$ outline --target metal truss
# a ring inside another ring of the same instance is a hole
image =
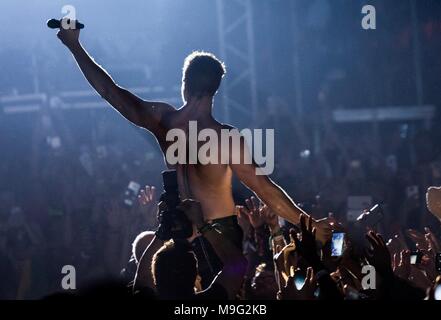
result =
[[[234,116],[237,112],[248,115],[246,117],[254,122],[257,114],[257,92],[255,62],[254,35],[252,5],[251,0],[216,0],[217,7],[219,46],[221,59],[224,60],[227,66],[227,78],[225,79],[221,89],[223,104],[223,114],[224,120],[229,122],[235,118]]]

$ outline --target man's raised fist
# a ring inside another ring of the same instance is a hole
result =
[[[62,42],[65,45],[69,48],[71,48],[74,46],[79,44],[79,38],[80,30],[78,29],[66,29],[60,28],[60,29],[57,34],[58,37]]]

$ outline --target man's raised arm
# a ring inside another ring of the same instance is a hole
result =
[[[64,45],[70,50],[84,75],[93,88],[120,113],[127,119],[136,125],[144,128],[150,131],[154,134],[158,132],[161,116],[165,110],[170,110],[174,108],[165,103],[145,101],[123,88],[117,85],[105,70],[95,62],[82,46],[79,40],[79,35],[80,31],[78,29],[68,30],[61,28],[57,35]]]

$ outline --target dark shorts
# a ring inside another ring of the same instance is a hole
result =
[[[192,244],[194,250],[198,260],[198,265],[199,273],[202,278],[202,284],[204,288],[208,287],[211,283],[213,279],[222,269],[222,263],[216,254],[210,243],[202,236],[195,239]],[[243,231],[239,225],[238,226],[237,216],[233,215],[228,217],[213,220],[212,225],[237,247],[242,250]]]
[[[234,245],[242,250],[243,233],[242,228],[238,225],[237,215],[227,217],[213,220],[212,223],[214,227],[224,235],[227,239],[231,241]]]

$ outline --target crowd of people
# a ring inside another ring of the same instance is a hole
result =
[[[277,216],[268,206],[240,184],[234,184],[235,215],[244,238],[233,239],[205,222],[198,202],[181,198],[180,213],[193,225],[193,235],[188,238],[165,237],[157,232],[164,205],[159,199],[163,158],[155,141],[142,130],[124,122],[111,109],[63,109],[62,92],[89,88],[70,56],[59,55],[51,39],[45,42],[37,36],[30,46],[28,37],[7,42],[0,51],[3,75],[0,79],[0,94],[13,98],[24,92],[46,92],[49,98],[38,112],[0,114],[0,230],[0,299],[51,299],[90,295],[158,299],[246,299],[318,300],[439,299],[441,236],[439,189],[432,188],[426,200],[428,187],[441,185],[441,129],[433,124],[439,122],[440,113],[432,120],[337,123],[332,114],[335,109],[375,107],[386,105],[409,105],[415,103],[412,39],[409,4],[375,4],[380,12],[390,11],[395,13],[375,33],[382,36],[372,41],[372,34],[360,29],[359,4],[351,4],[357,15],[342,15],[339,9],[349,7],[344,1],[317,11],[318,1],[298,5],[298,43],[286,47],[285,31],[291,26],[290,10],[282,0],[268,8],[266,3],[255,12],[268,14],[253,27],[269,39],[256,41],[256,61],[259,71],[259,103],[267,99],[254,114],[239,114],[232,125],[275,129],[275,170],[272,178],[297,201],[303,210],[316,220],[326,218],[331,222],[335,236],[318,242],[309,216],[302,215],[299,225],[293,225]],[[170,86],[171,79],[178,80],[176,70],[181,67],[181,50],[193,50],[195,43],[175,32],[176,25],[163,26],[161,14],[156,16],[168,36],[160,41],[151,41],[150,33],[138,32],[139,25],[126,25],[135,31],[118,33],[113,30],[107,35],[89,33],[89,51],[128,87]],[[439,101],[438,54],[440,27],[435,10],[420,10],[422,70],[425,103]],[[62,287],[65,265],[75,269],[75,289]],[[287,71],[294,50],[302,63],[294,75]],[[195,26],[186,19],[181,31],[191,34]],[[208,48],[216,43],[207,28]],[[297,91],[292,86],[300,74],[303,78]],[[367,201],[354,208],[353,197]],[[156,94],[175,96],[177,91]],[[201,34],[194,36],[199,47]]]
[[[134,293],[146,293],[164,299],[224,299],[269,300],[273,299],[292,300],[375,300],[379,299],[402,300],[440,300],[438,288],[441,283],[439,260],[440,238],[427,227],[421,232],[411,229],[395,235],[389,240],[379,233],[376,227],[363,223],[347,226],[333,218],[334,232],[345,233],[341,254],[335,254],[333,241],[320,242],[316,239],[311,217],[302,215],[299,227],[283,222],[263,203],[253,197],[246,199],[245,206],[237,206],[238,223],[244,232],[243,246],[239,248],[214,227],[205,229],[201,208],[196,201],[186,199],[180,207],[198,231],[189,239],[173,239],[165,242],[152,232],[141,234],[133,246],[137,270],[133,284]],[[209,272],[202,270],[206,263],[203,255],[195,254],[191,244],[199,236],[203,236],[214,250],[221,262],[217,270]],[[441,189],[430,188],[427,197],[429,209],[439,218]],[[140,196],[142,203],[151,203],[155,189],[147,188]],[[373,266],[373,277],[366,283],[366,266]],[[210,278],[209,282],[204,277]]]
[[[98,279],[114,279],[125,288],[124,294],[171,298],[187,298],[193,295],[194,286],[202,293],[199,298],[284,299],[362,299],[401,298],[424,299],[436,286],[436,254],[441,251],[439,241],[440,223],[425,207],[425,190],[431,185],[439,185],[436,143],[424,138],[436,138],[435,132],[427,132],[404,138],[397,132],[386,135],[380,146],[362,142],[368,134],[351,135],[334,125],[322,129],[322,147],[318,153],[312,149],[306,124],[286,123],[275,127],[282,131],[296,126],[297,145],[281,149],[286,140],[276,139],[276,162],[275,179],[300,202],[305,211],[317,219],[332,216],[337,231],[345,232],[345,242],[342,257],[331,257],[331,241],[316,245],[306,219],[300,228],[278,218],[262,203],[241,186],[235,187],[238,221],[244,235],[241,250],[210,229],[204,232],[205,246],[213,249],[217,260],[208,266],[195,238],[192,245],[182,241],[152,241],[158,225],[158,198],[162,190],[160,177],[161,163],[159,153],[148,154],[139,147],[131,147],[111,132],[115,129],[105,114],[98,129],[83,138],[88,144],[69,144],[66,136],[73,129],[66,120],[64,130],[57,129],[64,144],[58,148],[48,145],[45,130],[36,131],[41,144],[29,167],[15,167],[11,158],[2,169],[2,176],[10,182],[8,189],[3,186],[1,197],[1,253],[2,276],[1,297],[8,299],[33,299],[45,297],[56,292],[66,292],[61,288],[62,266],[69,265],[75,266],[77,288],[87,287]],[[383,217],[377,225],[364,226],[363,231],[347,218],[347,197],[352,195],[371,195],[374,203],[381,203]],[[140,202],[130,206],[125,203],[124,192],[130,180],[156,186],[142,190]],[[378,273],[376,290],[363,290],[361,270],[365,264],[372,264]],[[409,161],[409,145],[416,145],[416,141],[426,141],[428,145],[419,142],[416,159]],[[277,117],[283,118],[283,110],[277,116],[266,116],[267,126],[276,125]],[[411,264],[411,256],[418,249],[422,257],[417,264]],[[408,195],[407,188],[414,185],[418,186],[418,192]],[[362,233],[367,234],[370,242],[358,241]],[[369,256],[363,253],[370,243],[373,250]],[[301,289],[297,279],[307,280]],[[100,140],[100,136],[112,136],[108,141]],[[308,147],[312,150],[309,156],[305,151]],[[197,217],[190,217],[197,226]],[[395,163],[389,160],[395,154]]]

